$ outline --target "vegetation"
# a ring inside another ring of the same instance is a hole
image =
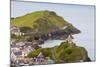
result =
[[[41,51],[43,53],[45,57],[49,57],[53,59],[56,63],[63,63],[68,62],[66,63],[73,62],[79,62],[80,60],[87,61],[88,61],[89,57],[88,59],[87,50],[86,52],[85,48],[76,46],[75,44],[71,44],[67,42],[64,42],[62,43],[58,46],[57,46],[50,48],[40,48],[36,50],[31,52],[32,53],[29,53],[28,57],[36,57]]]
[[[31,32],[32,28],[28,27],[20,27],[20,31],[24,33]]]
[[[58,37],[58,40],[60,36],[58,36],[61,34],[62,34],[61,38],[63,39],[64,35],[68,35],[65,33],[72,34],[80,33],[80,31],[71,24],[66,21],[60,16],[58,16],[55,12],[51,11],[44,10],[46,11],[39,11],[30,13],[23,16],[18,17],[14,18],[11,18],[11,24],[12,26],[16,26],[21,29],[19,30],[24,33],[26,34],[21,36],[16,36],[15,34],[11,34],[11,38],[14,39],[16,39],[17,42],[22,41],[22,42],[25,41],[32,42],[34,47],[36,47],[36,50],[33,51],[28,54],[28,57],[34,57],[38,56],[38,55],[41,51],[45,57],[49,57],[55,61],[55,63],[63,63],[68,62],[66,63],[73,62],[79,62],[81,60],[86,61],[90,61],[89,57],[88,59],[87,50],[86,52],[85,48],[76,46],[76,44],[72,43],[64,42],[62,43],[58,46],[53,47],[49,48],[40,48],[38,45],[42,42],[43,42],[48,39],[49,39],[48,37],[54,38],[51,36],[51,32],[55,39],[56,38]],[[68,28],[62,29],[62,28],[66,26]],[[55,34],[57,35],[55,36],[53,35]],[[58,35],[56,34],[59,34],[59,35]]]
[[[15,34],[11,34],[11,38],[16,40],[16,42],[22,42],[20,41],[24,42],[25,41],[32,42],[33,40],[31,35],[29,35],[17,36]]]
[[[42,33],[44,34],[58,30],[60,30],[62,27],[67,26],[69,27],[64,31],[69,32],[71,31],[71,33],[77,33],[81,32],[77,29],[71,24],[66,21],[60,16],[58,16],[55,12],[51,11],[44,10],[46,11],[39,11],[30,13],[23,16],[17,17],[12,19],[11,17],[11,24],[12,26],[16,26],[20,28],[21,26],[21,30],[25,32],[26,31],[31,29],[35,32]]]

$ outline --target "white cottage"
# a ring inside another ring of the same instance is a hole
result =
[[[45,60],[45,58],[43,54],[42,53],[41,51],[37,57],[37,62],[40,64],[44,64]]]
[[[16,56],[13,51],[12,53],[11,51],[11,61],[15,62],[17,57]]]
[[[67,39],[64,40],[69,43],[73,43],[73,40],[71,39],[74,39],[72,35],[68,35]]]
[[[36,50],[34,48],[27,46],[29,47],[24,48],[22,51],[22,56],[24,57],[28,55],[31,51]]]
[[[17,36],[26,35],[20,31],[20,30],[21,29],[16,26],[11,26],[11,34],[15,34]]]

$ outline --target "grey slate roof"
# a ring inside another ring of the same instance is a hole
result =
[[[21,55],[22,55],[22,51],[19,51],[14,53],[16,56]]]

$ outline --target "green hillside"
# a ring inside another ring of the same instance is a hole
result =
[[[14,25],[20,27],[27,26],[33,28],[33,26],[37,24],[36,21],[40,22],[38,21],[40,20],[42,24],[42,21],[46,22],[46,21],[52,24],[56,24],[56,25],[61,27],[64,26],[65,22],[63,19],[64,18],[60,18],[62,17],[55,15],[57,14],[51,11],[38,11],[36,12],[32,12],[34,13],[27,14],[23,16],[19,17],[16,18],[11,20],[11,25]]]
[[[63,42],[58,46],[57,46],[50,48],[40,48],[36,50],[31,52],[32,53],[29,53],[28,57],[34,57],[38,56],[38,55],[41,51],[45,57],[49,57],[53,59],[56,63],[61,63],[64,62],[62,63],[68,62],[66,63],[73,62],[80,62],[80,60],[83,60],[83,62],[87,61],[91,61],[90,60],[87,53],[86,49],[83,47],[76,46],[76,44],[72,43],[74,44],[71,44],[67,42]]]
[[[23,27],[28,27],[33,29],[33,31],[41,32],[45,33],[53,31],[58,30],[64,27],[64,26],[68,26],[67,30],[68,29],[69,30],[70,28],[71,31],[80,32],[80,31],[76,29],[73,25],[64,20],[61,16],[58,16],[55,12],[51,11],[43,10],[45,11],[38,11],[27,14],[23,16],[18,17],[11,19],[11,24],[12,26]]]

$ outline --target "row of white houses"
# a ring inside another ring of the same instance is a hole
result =
[[[16,26],[11,26],[10,30],[11,32],[11,34],[13,34],[17,36],[21,36],[26,34],[22,32],[19,30],[21,29]]]

